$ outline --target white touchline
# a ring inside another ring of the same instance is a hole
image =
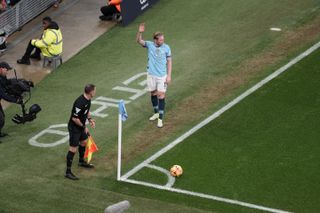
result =
[[[291,67],[304,58],[309,55],[320,47],[320,41],[307,50],[299,55],[288,63],[277,70],[262,80],[252,87],[247,90],[236,98],[204,120],[198,124],[166,146],[144,161],[132,169],[122,176],[120,180],[126,182],[134,184],[142,185],[159,189],[171,191],[186,194],[205,198],[237,205],[273,212],[286,213],[287,211],[278,210],[257,205],[247,203],[235,200],[205,194],[167,187],[140,181],[132,180],[127,179],[146,166],[151,162],[159,157],[168,151],[201,128],[210,122],[218,117],[223,113],[228,110],[248,96],[260,88],[264,85],[284,72]]]
[[[180,143],[185,139],[210,122],[215,119],[238,103],[251,94],[273,79],[275,78],[284,72],[289,68],[304,58],[309,55],[320,47],[320,41],[307,50],[299,55],[288,63],[277,70],[250,88],[233,100],[219,110],[214,113],[182,135],[166,146],[144,161],[122,176],[122,179],[126,179],[128,178],[137,172],[147,164],[148,164],[162,155]]]
[[[271,208],[263,206],[253,204],[231,199],[215,196],[202,193],[195,192],[181,189],[163,186],[146,182],[129,179],[121,179],[121,181],[138,185],[141,185],[149,187],[158,189],[163,190],[189,195],[208,199],[222,202],[241,206],[264,211],[276,213],[290,213],[290,212],[278,209]]]

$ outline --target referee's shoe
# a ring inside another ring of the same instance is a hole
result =
[[[72,180],[78,180],[80,179],[71,172],[69,172],[65,174],[65,177]]]
[[[84,161],[80,162],[78,164],[79,167],[90,168],[94,168],[94,165],[86,162]]]

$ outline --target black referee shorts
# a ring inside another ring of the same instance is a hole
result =
[[[74,126],[70,125],[68,125],[69,135],[69,144],[70,146],[75,147],[79,146],[81,141],[84,141],[88,139],[88,135],[85,133],[84,129],[82,130]]]

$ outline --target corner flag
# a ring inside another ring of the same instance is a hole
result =
[[[121,119],[122,121],[126,121],[128,119],[128,115],[126,110],[125,105],[123,100],[120,100],[119,105],[119,114],[121,115]]]

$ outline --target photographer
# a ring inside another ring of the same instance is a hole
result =
[[[20,104],[22,103],[22,99],[7,94],[7,89],[10,84],[10,80],[8,80],[6,76],[8,72],[8,71],[12,69],[8,63],[6,62],[0,62],[0,100],[3,99],[9,102]],[[2,106],[0,101],[0,103],[0,137],[4,137],[8,135],[6,134],[1,131],[5,123],[5,115]]]

